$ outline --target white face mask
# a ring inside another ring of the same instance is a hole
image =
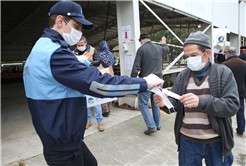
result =
[[[206,61],[204,62],[202,62],[202,57],[206,52],[207,51],[205,51],[202,56],[192,57],[189,57],[187,60],[187,66],[193,71],[199,71],[203,69],[206,63]]]
[[[86,49],[86,46],[78,47],[77,45],[77,49],[82,52]]]
[[[65,19],[65,21],[71,28],[71,32],[70,34],[64,33],[63,29],[62,28],[63,33],[63,37],[65,41],[66,41],[69,46],[72,46],[78,43],[81,38],[82,34],[83,33],[71,27],[67,21]]]

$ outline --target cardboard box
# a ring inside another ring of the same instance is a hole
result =
[[[110,66],[107,68],[100,69],[100,71],[102,74],[107,73],[108,73],[112,76],[114,76],[114,74],[112,66]]]

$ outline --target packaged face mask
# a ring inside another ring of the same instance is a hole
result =
[[[162,97],[162,99],[165,105],[169,110],[169,113],[176,112],[173,105],[172,104],[167,97],[168,96],[178,99],[180,96],[172,92],[165,89],[162,89],[162,92],[159,87],[155,87],[149,90],[150,91]]]
[[[80,55],[82,56],[76,56],[80,62],[86,65],[86,66],[90,66],[91,62],[86,59],[86,56]]]

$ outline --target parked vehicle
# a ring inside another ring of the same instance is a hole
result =
[[[5,64],[1,64],[1,83],[7,83],[16,82],[20,82],[24,80],[22,79],[23,73],[23,63],[7,63]]]

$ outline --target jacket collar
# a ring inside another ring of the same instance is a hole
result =
[[[61,34],[54,30],[49,28],[45,28],[45,30],[43,32],[42,37],[46,37],[51,39],[53,42],[58,43],[62,46],[60,47],[68,48],[69,46],[65,41]]]
[[[231,56],[231,57],[226,60],[228,60],[236,58],[239,58],[239,56],[235,55],[233,56]]]

